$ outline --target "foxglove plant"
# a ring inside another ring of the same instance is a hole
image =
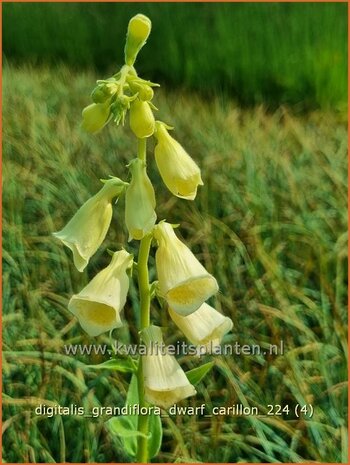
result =
[[[99,132],[109,121],[124,125],[128,111],[130,127],[137,139],[137,156],[127,164],[131,175],[129,182],[111,176],[104,184],[100,191],[85,203],[61,231],[53,234],[72,250],[75,267],[81,272],[86,268],[91,257],[103,243],[111,222],[113,199],[125,194],[125,222],[129,235],[128,240],[140,241],[137,264],[132,254],[124,249],[114,252],[109,265],[98,273],[81,291],[70,299],[68,308],[77,318],[82,328],[92,337],[122,326],[121,312],[126,302],[133,268],[137,274],[140,305],[139,341],[147,351],[135,358],[114,359],[98,366],[132,373],[126,402],[126,406],[138,404],[143,408],[153,406],[146,414],[118,416],[108,421],[109,430],[120,439],[126,452],[139,462],[146,463],[160,451],[162,430],[159,411],[197,393],[193,385],[204,376],[213,364],[206,364],[185,373],[175,358],[164,349],[162,330],[150,322],[150,303],[155,294],[168,305],[170,317],[183,332],[190,342],[209,352],[220,343],[223,337],[232,327],[233,322],[205,302],[218,291],[217,281],[196,258],[192,252],[175,234],[173,225],[163,220],[157,223],[155,191],[147,172],[146,149],[147,140],[152,136],[156,137],[155,160],[162,180],[172,194],[182,199],[195,200],[198,186],[203,185],[200,169],[183,147],[168,133],[172,128],[164,122],[156,121],[153,112],[156,108],[153,104],[154,88],[159,85],[139,77],[134,67],[137,55],[146,42],[151,30],[151,20],[140,13],[129,21],[125,49],[125,63],[118,73],[107,79],[98,81],[92,93],[93,102],[82,111],[82,128],[91,133]],[[158,282],[149,283],[148,261],[152,242],[158,247],[155,255]]]

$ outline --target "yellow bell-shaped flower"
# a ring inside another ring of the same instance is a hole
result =
[[[151,31],[151,22],[149,18],[142,14],[138,14],[129,21],[126,41],[124,53],[125,53],[125,60],[126,64],[131,66],[133,65],[140,50],[145,44],[148,37]]]
[[[158,142],[155,148],[155,157],[157,166],[163,181],[172,194],[178,197],[190,200],[195,200],[198,185],[203,185],[200,169],[197,165],[184,149],[168,132],[164,123],[156,122],[156,128],[155,135]]]
[[[132,174],[132,179],[126,191],[125,210],[125,220],[127,228],[129,232],[129,240],[134,239],[141,240],[144,236],[150,232],[155,224],[157,216],[154,209],[156,204],[154,189],[146,171],[146,163],[138,158],[133,160],[132,160],[128,166]]]
[[[114,253],[110,264],[93,278],[77,295],[73,295],[69,302],[68,309],[77,317],[82,328],[91,336],[96,336],[102,333],[121,326],[120,312],[123,308],[125,304],[129,287],[129,279],[126,270],[132,266],[133,256],[124,250],[122,250]]]
[[[118,178],[114,177],[106,181],[101,190],[86,202],[82,206],[73,217],[61,231],[52,234],[59,239],[68,247],[72,250],[74,263],[78,271],[82,272],[88,264],[90,258],[97,251],[104,239],[109,228],[112,217],[112,201],[113,197],[120,195],[128,184],[123,182]]]
[[[154,405],[167,409],[174,404],[188,397],[196,394],[195,388],[190,383],[184,372],[176,360],[174,356],[167,354],[164,346],[161,329],[155,326],[150,326],[142,331],[141,336],[143,341],[147,348],[147,354],[142,356],[142,365],[144,378],[145,400]]]
[[[155,127],[155,121],[153,113],[150,106],[148,102],[137,99],[131,103],[130,110],[130,127],[134,134],[139,138],[143,138],[150,137],[154,133]]]
[[[233,323],[231,319],[220,314],[216,309],[205,303],[203,303],[198,310],[187,316],[181,316],[176,312],[169,308],[169,314],[174,322],[189,340],[192,344],[201,346],[207,349],[206,351],[210,352],[217,346],[219,346],[224,335],[232,329]]]
[[[110,98],[106,102],[102,103],[93,103],[83,109],[82,114],[82,128],[86,131],[90,133],[94,133],[98,131],[103,128],[105,124],[109,121],[110,115]]]
[[[185,244],[184,244],[177,238],[171,225],[165,222],[160,222],[154,229],[154,236],[158,242],[158,249],[156,253],[156,264],[160,291],[172,309],[183,316],[189,315],[195,311],[210,297],[218,291],[218,285],[216,279],[208,273]]]

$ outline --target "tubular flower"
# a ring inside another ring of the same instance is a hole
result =
[[[105,124],[109,121],[110,113],[110,99],[109,99],[103,103],[93,103],[83,109],[82,114],[82,128],[86,131],[90,133],[94,133],[98,131],[103,128]]]
[[[172,227],[169,223],[161,222],[154,229],[154,236],[158,242],[158,249],[156,253],[156,264],[160,291],[172,309],[176,312],[183,316],[189,315],[198,309],[207,299],[218,291],[218,285],[216,279],[206,271],[193,254],[176,236]]]
[[[164,123],[156,122],[156,128],[155,135],[158,142],[155,148],[155,157],[157,166],[163,181],[172,194],[178,197],[190,200],[195,200],[198,185],[203,185],[200,170],[198,166],[179,143],[173,138],[169,134]]]
[[[217,346],[219,346],[224,335],[232,329],[233,324],[231,319],[220,314],[217,310],[205,303],[203,303],[198,310],[187,316],[181,316],[176,312],[169,308],[169,314],[174,322],[189,340],[193,344],[206,347],[208,352]]]
[[[82,206],[73,217],[61,231],[52,234],[59,239],[68,247],[72,250],[74,263],[78,271],[82,272],[88,264],[90,258],[97,250],[103,241],[109,228],[112,216],[112,201],[113,197],[120,195],[127,184],[122,181],[118,178],[114,177],[106,181],[104,185],[100,191],[86,202]]]
[[[151,22],[149,18],[142,14],[138,14],[129,21],[126,41],[124,53],[125,53],[125,60],[126,64],[131,66],[133,65],[140,50],[145,44],[148,37],[151,31]]]
[[[147,354],[142,357],[142,363],[144,379],[145,395],[145,400],[157,406],[167,409],[172,405],[188,397],[196,394],[196,390],[190,383],[184,372],[176,360],[175,357],[166,353],[160,328],[152,325],[142,331],[142,338],[147,348]]]
[[[126,191],[125,216],[126,225],[129,232],[129,240],[134,239],[141,240],[145,235],[149,233],[155,224],[157,216],[154,210],[156,204],[154,190],[151,182],[146,172],[146,166],[145,162],[139,159],[133,159],[128,166],[132,174],[132,179]]]
[[[131,129],[138,138],[143,138],[151,136],[154,132],[155,128],[155,121],[153,113],[150,106],[148,102],[137,99],[131,103],[130,110],[130,125]]]
[[[129,287],[129,279],[126,270],[132,266],[133,256],[123,250],[114,253],[110,264],[93,278],[77,295],[73,295],[69,302],[68,309],[77,317],[82,328],[91,336],[96,336],[102,333],[121,326],[120,312],[125,304]]]

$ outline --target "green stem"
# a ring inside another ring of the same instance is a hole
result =
[[[138,281],[140,300],[140,314],[141,312],[140,329],[142,330],[150,325],[150,303],[151,299],[150,294],[150,289],[148,267],[148,260],[152,238],[152,234],[147,235],[141,240],[138,259]],[[138,463],[148,463],[148,441],[146,436],[148,436],[148,415],[139,415],[138,420],[138,430],[145,435],[138,438],[137,456],[136,459]],[[142,361],[140,357],[137,376],[138,378],[138,390],[140,407],[146,406],[146,402],[144,396],[144,383]],[[146,139],[138,139],[138,156],[141,160],[146,161]]]
[[[126,81],[126,78],[131,69],[130,66],[126,65],[125,65],[121,68],[120,73],[119,83],[118,96],[123,95],[124,91],[124,85]]]
[[[143,161],[146,162],[146,150],[147,138],[139,138],[138,141],[138,158]]]

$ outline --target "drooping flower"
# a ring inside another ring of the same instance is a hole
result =
[[[124,53],[125,53],[125,60],[126,64],[131,66],[133,65],[140,50],[145,44],[148,37],[151,31],[151,22],[149,18],[141,14],[137,14],[129,21],[126,41]]]
[[[142,331],[141,336],[143,341],[147,348],[147,354],[142,356],[142,365],[144,378],[145,398],[146,401],[157,406],[167,409],[172,405],[187,397],[195,395],[196,391],[193,385],[191,385],[185,373],[176,360],[175,357],[166,353],[160,328],[152,325]]]
[[[154,209],[156,204],[154,189],[146,171],[146,163],[138,158],[131,161],[128,166],[132,174],[132,179],[126,191],[125,210],[125,220],[127,228],[129,232],[129,240],[134,239],[141,240],[145,235],[149,233],[155,224],[157,216]]]
[[[148,102],[137,99],[131,103],[130,110],[130,127],[133,132],[138,138],[142,138],[149,137],[154,133],[155,125],[155,121],[153,113],[150,106]]]
[[[172,309],[183,316],[189,315],[195,311],[210,297],[218,291],[218,285],[216,279],[208,273],[185,244],[180,241],[175,234],[173,228],[169,223],[161,222],[154,229],[154,236],[158,242],[158,249],[156,253],[156,264],[160,291]]]
[[[105,126],[109,120],[110,116],[110,98],[103,103],[93,103],[84,108],[82,112],[82,128],[89,133],[93,133],[97,132]]]
[[[129,287],[129,278],[126,271],[131,267],[133,260],[133,256],[124,250],[122,250],[114,253],[110,264],[96,275],[77,295],[73,295],[69,302],[68,309],[77,317],[82,328],[91,336],[96,336],[102,333],[121,326],[120,312],[123,308],[125,304]]]
[[[205,303],[204,303],[194,312],[187,316],[182,316],[170,308],[169,309],[169,314],[174,322],[189,340],[193,344],[206,347],[208,352],[217,346],[219,346],[224,335],[232,329],[233,323],[231,319],[220,314],[216,309]]]
[[[155,135],[158,142],[155,148],[155,157],[157,166],[163,181],[172,194],[178,197],[190,200],[195,200],[198,185],[203,185],[200,170],[197,165],[184,149],[168,132],[164,123],[156,122],[156,128]]]
[[[83,204],[73,217],[61,231],[52,234],[59,239],[68,247],[72,250],[74,263],[78,271],[82,272],[88,264],[90,258],[97,250],[103,241],[107,233],[112,217],[112,201],[113,197],[120,195],[128,184],[118,178],[114,177],[106,181],[100,191]]]

